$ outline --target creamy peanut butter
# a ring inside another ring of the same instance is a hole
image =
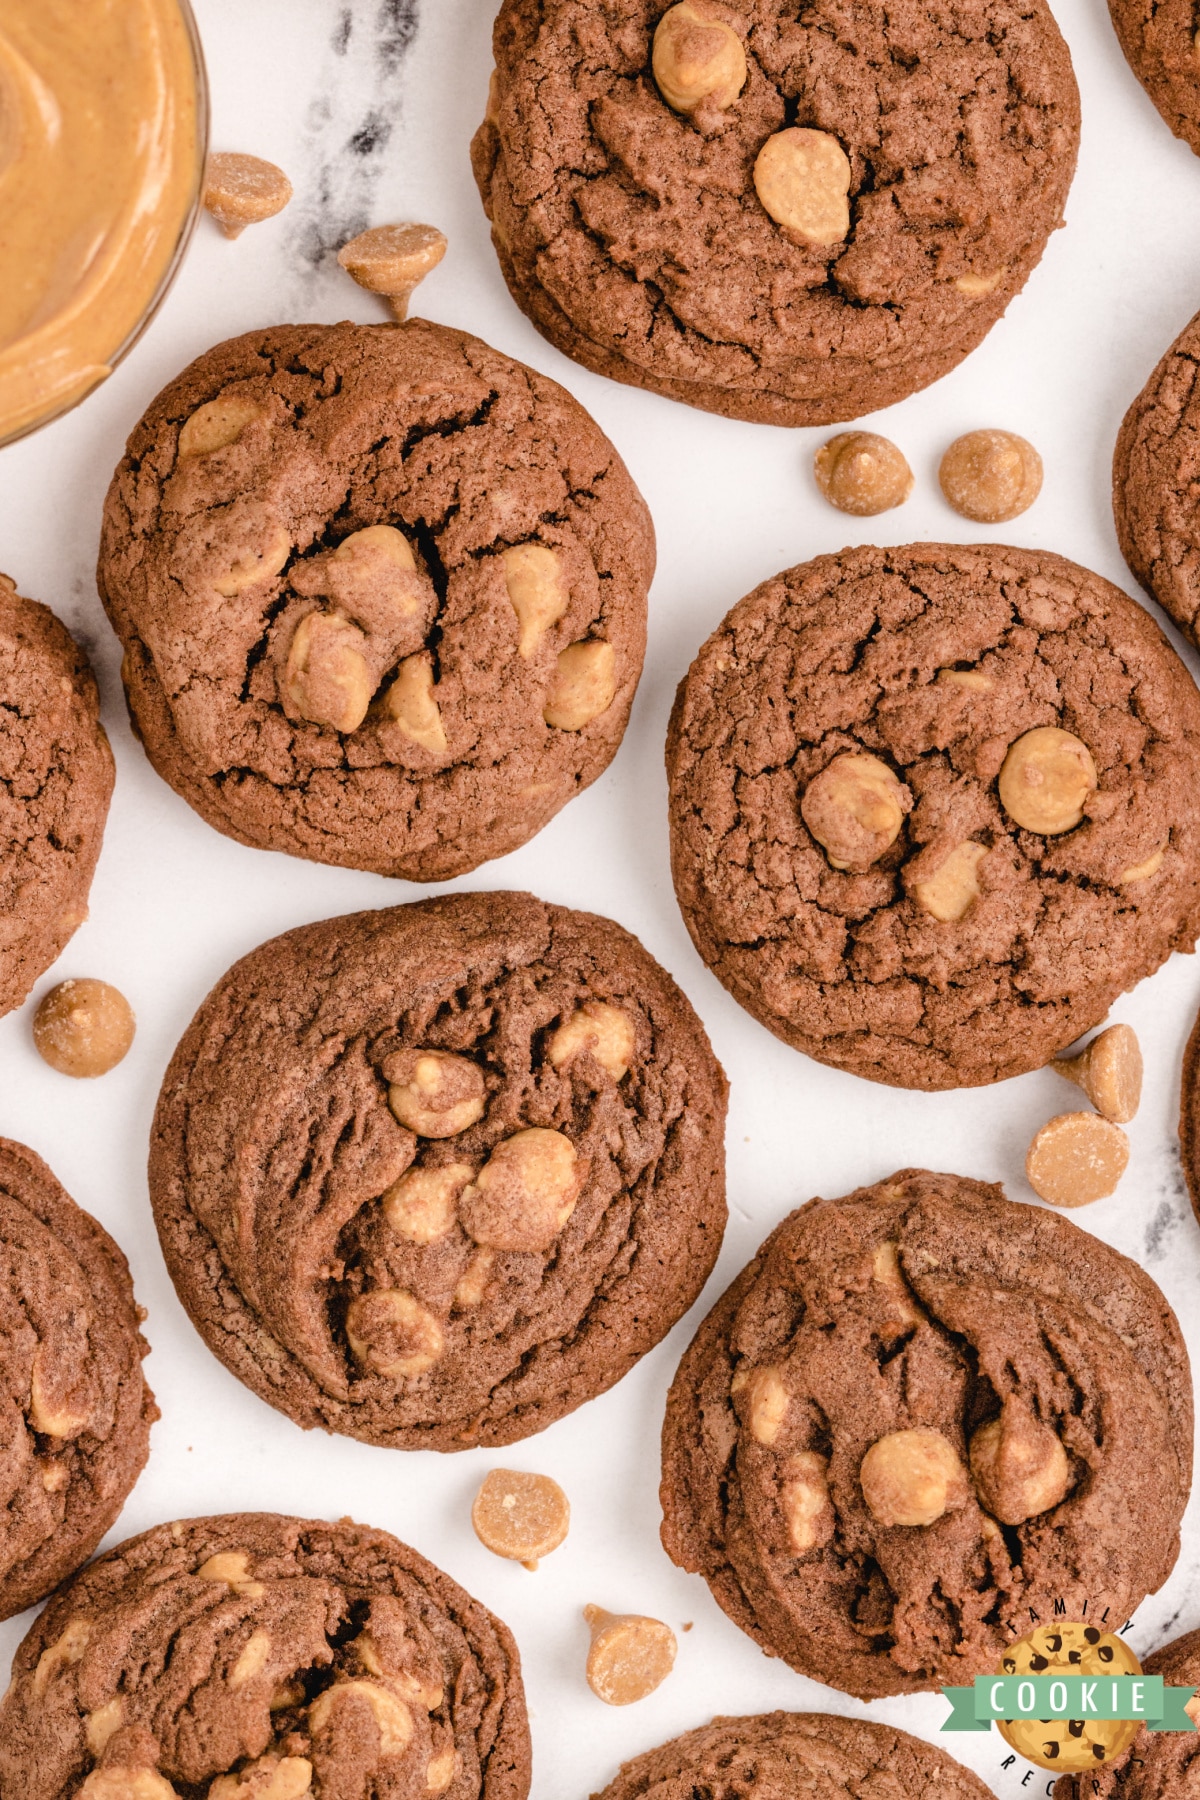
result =
[[[4,0],[0,8],[0,443],[73,404],[106,376],[153,306],[191,221],[200,185],[205,126],[202,73],[180,0]]]

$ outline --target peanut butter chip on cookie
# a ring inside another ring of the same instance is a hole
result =
[[[871,754],[849,752],[838,756],[808,783],[800,804],[801,815],[811,835],[825,850],[832,868],[862,874],[893,844],[912,805],[912,796],[886,763]]]
[[[132,1766],[113,1764],[92,1770],[77,1791],[77,1800],[175,1800],[176,1791],[171,1784],[154,1769],[146,1765]]]
[[[132,1045],[137,1024],[128,1001],[115,987],[95,979],[69,979],[57,985],[38,1003],[33,1022],[34,1044],[44,1061],[59,1072],[77,1078],[90,1079],[107,1073],[123,1059]]]
[[[1027,440],[1004,430],[977,430],[956,440],[945,453],[940,466],[939,481],[946,500],[958,514],[977,522],[994,523],[1011,520],[1029,508],[1040,494],[1043,476],[1041,456]]]
[[[609,709],[616,695],[616,664],[614,647],[605,640],[587,639],[572,644],[559,654],[547,692],[543,713],[546,724],[559,730],[578,731]]]
[[[977,1429],[969,1444],[969,1468],[981,1501],[989,1513],[1004,1524],[1017,1525],[1054,1507],[1066,1496],[1070,1483],[1070,1467],[1066,1452],[1056,1432],[1017,1403],[1007,1402],[999,1416]]]
[[[389,1378],[409,1378],[426,1372],[441,1358],[445,1339],[438,1319],[409,1292],[384,1288],[360,1296],[351,1302],[346,1315],[346,1335],[354,1356],[370,1373]]]
[[[283,171],[271,162],[248,154],[224,152],[210,155],[206,171],[203,204],[228,238],[236,239],[247,225],[263,221],[279,213],[292,199],[292,185]]]
[[[1076,735],[1058,727],[1046,726],[1027,731],[1010,746],[997,781],[1001,803],[1015,825],[1040,835],[1056,835],[1074,829],[1081,821],[1087,796],[1099,786],[1096,766],[1090,750]]]
[[[1056,1059],[1050,1066],[1058,1073],[1078,1085],[1103,1117],[1118,1124],[1130,1122],[1136,1115],[1140,1102],[1143,1077],[1143,1061],[1138,1038],[1132,1027],[1119,1023],[1099,1034],[1080,1055],[1072,1059]]]
[[[247,1764],[236,1773],[220,1777],[213,1781],[208,1790],[207,1800],[300,1800],[311,1791],[313,1767],[305,1757],[265,1755]]]
[[[665,12],[655,29],[651,67],[661,95],[674,110],[690,116],[706,101],[721,111],[730,107],[740,94],[747,77],[747,57],[740,36],[703,0],[682,0]]]
[[[912,894],[918,905],[933,918],[941,922],[956,922],[965,916],[980,893],[978,867],[988,853],[987,846],[968,840],[953,847],[931,875],[913,883]]]
[[[1030,1185],[1045,1202],[1060,1207],[1082,1206],[1114,1193],[1129,1160],[1129,1140],[1120,1126],[1094,1114],[1081,1112],[1061,1115],[1049,1121],[1034,1136],[1026,1156],[1026,1174]]]
[[[616,1081],[620,1081],[628,1071],[635,1049],[635,1033],[633,1021],[625,1011],[609,1003],[589,1000],[585,1002],[560,1024],[551,1036],[547,1048],[548,1059],[555,1069],[567,1067],[580,1055],[587,1053]]]
[[[950,1510],[963,1506],[969,1497],[969,1482],[961,1461],[948,1439],[937,1429],[921,1427],[892,1432],[877,1440],[864,1455],[860,1469],[860,1482],[866,1504],[877,1521],[884,1526],[928,1527]]]
[[[674,1633],[661,1621],[637,1615],[616,1616],[592,1604],[583,1609],[593,1637],[586,1664],[587,1681],[595,1695],[609,1705],[626,1705],[644,1699],[664,1681],[673,1668],[677,1649]]]
[[[843,512],[857,516],[872,516],[901,505],[909,498],[913,485],[913,474],[898,446],[881,436],[863,430],[838,434],[817,450],[814,460],[814,473],[820,491],[831,504]]]
[[[528,1128],[500,1142],[461,1199],[460,1212],[463,1226],[476,1243],[494,1250],[540,1252],[549,1248],[574,1211],[584,1172],[571,1141],[562,1133],[542,1128]]]
[[[389,1085],[389,1105],[397,1120],[421,1137],[441,1139],[457,1135],[478,1121],[485,1109],[486,1095],[482,1070],[468,1058],[434,1049],[396,1052],[383,1061],[382,1072]]]
[[[520,1561],[527,1569],[536,1570],[539,1559],[553,1552],[565,1539],[569,1530],[570,1510],[567,1498],[560,1486],[548,1476],[498,1469],[488,1472],[472,1506],[472,1523],[478,1539],[492,1552],[506,1559]]]
[[[561,618],[569,603],[569,595],[563,577],[561,559],[551,547],[535,542],[528,542],[510,547],[502,553],[507,592],[517,618],[519,634],[517,651],[524,659],[534,655],[546,631]]]
[[[291,641],[281,688],[281,697],[286,715],[349,735],[361,726],[370,705],[373,687],[366,654],[367,636],[349,620],[335,613],[314,612],[303,617]]]
[[[769,137],[759,153],[754,166],[754,185],[765,211],[798,243],[825,248],[840,243],[848,236],[850,221],[848,193],[851,176],[849,158],[836,138],[817,129],[788,128]]]
[[[365,231],[348,242],[338,253],[338,261],[359,285],[386,298],[396,320],[406,320],[412,294],[427,274],[439,264],[447,250],[446,236],[437,227],[416,223],[404,223],[382,226]]]
[[[233,394],[216,398],[200,406],[184,423],[179,432],[178,453],[180,459],[205,457],[238,442],[247,426],[263,414],[260,405],[245,395]]]

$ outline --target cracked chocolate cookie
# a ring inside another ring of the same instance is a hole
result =
[[[971,1772],[942,1751],[894,1727],[835,1715],[779,1712],[749,1717],[720,1717],[624,1764],[616,1778],[592,1800],[714,1800],[739,1800],[751,1793],[759,1800],[794,1800],[798,1794],[820,1794],[824,1800],[860,1800],[877,1793],[923,1795],[928,1800],[991,1800],[990,1790]]]
[[[7,1800],[407,1800],[524,1800],[529,1785],[530,1747],[517,1647],[505,1626],[432,1564],[385,1532],[343,1521],[336,1525],[263,1514],[240,1514],[165,1524],[114,1548],[53,1599],[15,1653],[12,1685],[0,1707],[0,1786]]]
[[[1120,547],[1132,573],[1192,642],[1200,644],[1200,526],[1197,522],[1195,498],[1200,476],[1200,397],[1197,393],[1197,370],[1200,363],[1200,318],[1198,314],[1172,344],[1125,415],[1115,448],[1113,468],[1114,515]],[[1200,96],[1200,69],[1197,65],[1197,92]]]
[[[702,648],[678,692],[668,737],[672,862],[678,900],[699,953],[740,1004],[783,1040],[820,1060],[873,1079],[926,1090],[987,1083],[1040,1066],[1104,1017],[1116,995],[1156,969],[1173,949],[1191,950],[1200,926],[1200,693],[1147,612],[1101,578],[1047,551],[936,545],[850,549],[789,569],[742,599]]]
[[[113,756],[99,718],[99,693],[87,659],[50,608],[19,596],[11,579],[0,574],[0,1015],[19,1007],[40,975],[55,961],[87,914],[87,898],[100,849],[114,778]]]
[[[641,669],[655,544],[648,512],[614,449],[581,407],[557,384],[459,332],[416,320],[404,325],[282,326],[233,339],[199,358],[155,400],[133,433],[106,500],[98,579],[102,598],[125,649],[123,673],[132,720],[157,771],[213,826],[246,844],[415,880],[446,880],[523,844],[606,768],[620,743]]]
[[[671,1387],[663,1433],[663,1544],[678,1566],[703,1575],[724,1611],[766,1650],[802,1673],[865,1699],[963,1682],[999,1668],[1002,1651],[1029,1629],[1030,1617],[1079,1616],[1122,1623],[1173,1568],[1191,1476],[1192,1404],[1188,1359],[1174,1314],[1153,1281],[1130,1260],[1053,1212],[1007,1201],[999,1186],[911,1169],[839,1200],[814,1199],[784,1220],[700,1326]]]
[[[1193,0],[1109,0],[1109,9],[1124,55],[1145,91],[1175,136],[1187,142],[1194,152],[1200,153],[1200,20]]]
[[[947,373],[979,343],[1029,276],[1061,218],[1076,159],[1080,108],[1068,51],[1043,0],[896,0],[886,8],[846,6],[843,1],[610,0],[503,0],[494,31],[495,68],[486,117],[473,143],[474,168],[504,275],[516,302],[553,345],[594,371],[731,417],[797,426],[848,420],[896,401]]]
[[[84,1562],[116,1519],[147,1459],[149,1428],[159,1414],[141,1369],[146,1350],[125,1257],[101,1226],[73,1202],[38,1155],[18,1143],[0,1138],[0,1618],[7,1618],[40,1600]]]
[[[211,1349],[244,1384],[294,1420],[392,1447],[449,1450],[521,1440],[613,1385],[693,1303],[716,1260],[725,1220],[723,1137],[727,1084],[686,997],[632,936],[612,922],[513,893],[461,895],[307,926],[269,942],[235,965],[201,1007],[168,1068],[155,1118],[150,1164],[151,1197],[166,1259],[182,1301]]]
[[[1111,1800],[1118,1795],[1124,1800],[1185,1800],[1195,1790],[1200,1771],[1200,1736],[1178,1731],[1149,1731],[1143,1725],[1127,1754],[1112,1764],[1083,1775],[1066,1775],[1054,1787],[1055,1800]],[[1193,1631],[1158,1649],[1144,1663],[1145,1674],[1160,1676],[1167,1685],[1200,1685],[1200,1631]],[[1188,1706],[1195,1713],[1194,1699]]]

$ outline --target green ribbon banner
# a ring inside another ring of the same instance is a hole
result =
[[[1196,1688],[1165,1685],[1161,1676],[1051,1674],[1039,1675],[979,1676],[971,1687],[946,1687],[941,1691],[952,1707],[942,1731],[986,1731],[994,1720],[1054,1719],[1140,1720],[1151,1730],[1196,1730],[1185,1709]]]

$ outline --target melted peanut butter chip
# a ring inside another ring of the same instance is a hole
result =
[[[77,1791],[77,1800],[175,1800],[176,1791],[171,1784],[154,1769],[148,1766],[109,1765],[92,1771]]]
[[[447,739],[435,693],[432,658],[428,651],[420,651],[402,660],[392,681],[381,697],[378,716],[395,724],[410,741],[439,756],[447,750]]]
[[[1165,858],[1165,845],[1154,852],[1142,862],[1126,868],[1117,878],[1117,884],[1121,886],[1133,886],[1150,879],[1160,871]]]
[[[665,11],[655,30],[652,53],[652,70],[658,90],[673,110],[691,116],[705,102],[722,111],[731,106],[741,93],[747,78],[747,61],[742,41],[734,29],[715,15],[704,0],[684,0]]]
[[[780,1371],[772,1366],[754,1370],[746,1384],[747,1398],[747,1422],[751,1437],[764,1446],[772,1446],[778,1437],[788,1410],[789,1396]]]
[[[1012,821],[1022,828],[1041,835],[1056,835],[1074,829],[1081,821],[1087,796],[1099,786],[1096,766],[1090,750],[1076,735],[1058,727],[1038,727],[1025,733],[1011,745],[1000,772],[998,785],[1001,802]]]
[[[567,1067],[580,1055],[587,1053],[617,1082],[628,1072],[634,1054],[636,1038],[633,1020],[622,1009],[609,1003],[589,1000],[585,1002],[553,1032],[547,1047],[548,1060],[555,1069]]]
[[[673,1668],[677,1647],[674,1633],[661,1621],[637,1615],[615,1616],[592,1604],[583,1609],[593,1637],[585,1668],[588,1684],[599,1699],[610,1705],[627,1705],[644,1699],[664,1681]]]
[[[248,426],[262,415],[260,404],[245,395],[232,394],[219,396],[201,406],[189,416],[180,429],[177,455],[184,460],[209,456],[238,442]]]
[[[496,1555],[521,1562],[527,1569],[536,1570],[539,1560],[557,1548],[568,1535],[570,1516],[569,1501],[560,1486],[547,1476],[499,1469],[488,1472],[472,1506],[472,1525],[480,1541]]]
[[[911,891],[918,905],[939,922],[956,922],[965,916],[980,893],[979,866],[988,853],[987,846],[968,840],[953,847],[932,874],[913,884]]]
[[[311,1791],[313,1766],[305,1757],[267,1755],[250,1762],[237,1773],[218,1777],[209,1787],[207,1800],[300,1800]]]
[[[1056,1059],[1050,1066],[1058,1073],[1078,1085],[1104,1119],[1123,1125],[1134,1118],[1140,1104],[1143,1076],[1143,1061],[1138,1038],[1132,1027],[1119,1023],[1100,1033],[1079,1056],[1072,1059]]]
[[[535,653],[544,635],[565,613],[570,598],[563,580],[560,557],[551,547],[538,543],[530,542],[513,546],[501,553],[507,592],[518,622],[518,653],[526,659]]]
[[[969,1466],[980,1500],[989,1513],[1006,1525],[1019,1525],[1059,1504],[1070,1487],[1070,1468],[1066,1452],[1056,1432],[1019,1405],[1009,1401],[997,1418],[975,1430],[969,1445]]]
[[[481,1118],[487,1102],[483,1071],[468,1058],[440,1050],[399,1051],[386,1059],[381,1070],[389,1085],[389,1106],[398,1121],[420,1136],[436,1140],[458,1135]]]
[[[831,1541],[837,1526],[830,1498],[827,1479],[828,1460],[816,1452],[802,1451],[789,1456],[783,1466],[780,1493],[780,1506],[787,1528],[789,1545],[795,1554],[802,1555]]]
[[[281,697],[286,715],[344,733],[352,733],[362,724],[370,705],[373,688],[366,652],[367,636],[350,621],[334,613],[314,612],[303,617],[292,639],[281,688]]]
[[[228,239],[236,239],[248,225],[264,221],[278,214],[292,199],[292,186],[284,172],[273,163],[249,154],[224,152],[211,155],[207,165],[203,199],[204,205]]]
[[[446,253],[447,241],[444,234],[435,227],[415,222],[378,227],[362,232],[339,250],[338,261],[359,285],[387,299],[394,317],[401,322],[407,318],[411,296],[419,284],[440,262]]]
[[[314,1738],[336,1735],[344,1726],[338,1715],[351,1711],[365,1711],[377,1728],[380,1753],[386,1757],[401,1754],[412,1740],[413,1722],[409,1708],[385,1687],[372,1680],[348,1680],[337,1683],[320,1694],[308,1711],[309,1730]]]
[[[1087,1204],[1113,1194],[1129,1162],[1129,1140],[1120,1126],[1096,1115],[1082,1112],[1061,1115],[1049,1121],[1034,1136],[1026,1156],[1026,1175],[1030,1185],[1039,1197],[1051,1205],[1068,1208]]]
[[[895,842],[913,798],[886,763],[871,754],[850,752],[841,754],[807,784],[799,809],[810,834],[825,850],[831,866],[840,871],[863,873]]]
[[[354,1356],[369,1373],[392,1379],[410,1378],[427,1372],[441,1358],[445,1339],[440,1321],[410,1293],[403,1290],[379,1289],[355,1298],[346,1311],[346,1337]]]
[[[398,1235],[415,1244],[430,1244],[448,1235],[456,1222],[458,1201],[475,1174],[473,1165],[466,1163],[452,1163],[435,1167],[410,1169],[384,1194],[382,1209],[387,1222]]]
[[[108,1073],[126,1056],[134,1039],[136,1024],[130,1004],[116,988],[96,979],[70,979],[55,986],[38,1004],[32,1026],[35,1047],[45,1062],[62,1074],[85,1080]]]
[[[885,1526],[928,1527],[948,1512],[965,1504],[969,1496],[969,1483],[960,1459],[947,1438],[937,1429],[919,1427],[892,1432],[877,1440],[864,1455],[860,1468],[860,1483],[866,1504],[877,1521]]]
[[[573,1213],[584,1173],[573,1144],[564,1134],[542,1128],[528,1128],[500,1142],[461,1199],[460,1216],[464,1227],[477,1244],[496,1250],[540,1252],[548,1249]]]
[[[827,247],[843,242],[850,230],[849,191],[851,176],[850,162],[838,139],[820,130],[792,127],[776,133],[762,146],[754,166],[754,184],[760,201],[771,218],[799,243],[816,247]]]
[[[837,435],[817,450],[814,460],[814,472],[818,487],[825,498],[840,511],[857,516],[873,516],[901,505],[908,499],[913,487],[912,471],[902,453],[890,440],[871,432],[855,431]]]
[[[611,644],[604,640],[590,639],[574,643],[559,654],[547,692],[543,715],[546,723],[552,727],[567,731],[578,731],[609,709],[616,695],[616,674],[615,653]]]

